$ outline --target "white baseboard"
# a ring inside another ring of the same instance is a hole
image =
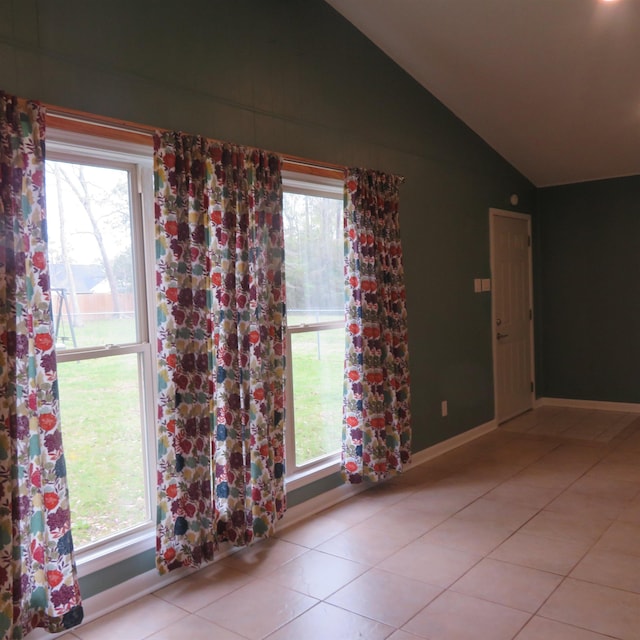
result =
[[[91,622],[101,617],[192,574],[197,572],[202,568],[180,568],[161,576],[156,569],[149,570],[111,588],[103,591],[91,597],[84,599],[82,604],[84,613],[83,625]],[[54,640],[68,631],[57,634],[51,634],[41,629],[34,629],[29,636],[29,640]],[[227,545],[221,545],[221,549],[216,552],[216,561],[226,557],[237,550]]]
[[[476,439],[496,429],[497,427],[495,420],[492,420],[455,436],[418,452],[412,455],[412,463],[406,468],[409,470],[439,456]]]
[[[85,614],[84,623],[90,622],[176,581],[193,574],[200,569],[177,569],[162,576],[154,569],[144,573],[84,600],[83,605]],[[342,485],[288,509],[285,515],[279,524],[279,530],[289,527],[315,514],[362,492],[373,486],[370,482],[357,485]],[[404,468],[408,472],[433,459],[496,429],[496,421],[490,421],[418,452],[412,455],[412,462]],[[62,634],[52,635],[41,630],[34,630],[29,637],[35,640],[52,640]],[[222,559],[237,550],[225,544],[216,554],[216,560]]]
[[[337,504],[374,486],[365,482],[358,485],[342,485],[288,509],[283,519],[279,524],[279,530],[291,526],[319,512]],[[422,450],[412,455],[412,462],[405,466],[404,472],[409,472],[413,469],[436,457],[448,452],[496,429],[496,424],[493,420]]]
[[[588,400],[543,397],[536,399],[535,407],[551,406],[555,407],[576,408],[591,410],[613,411],[633,413],[640,413],[640,403],[613,402],[605,401]]]
[[[278,524],[278,531],[294,525],[305,519],[358,494],[366,490],[373,485],[364,482],[357,485],[344,484],[332,489],[292,507],[288,508],[283,518]]]

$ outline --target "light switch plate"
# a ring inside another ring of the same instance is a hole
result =
[[[486,278],[481,280],[481,289],[484,293],[485,292],[491,291],[491,280],[490,278]]]

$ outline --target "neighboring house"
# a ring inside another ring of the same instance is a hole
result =
[[[91,289],[91,293],[99,294],[111,293],[111,289],[107,278],[106,277],[101,280],[94,286]]]
[[[75,264],[71,264],[70,267],[73,280],[73,287],[70,282],[65,265],[61,263],[53,263],[49,265],[50,271],[51,285],[53,289],[60,288],[64,288],[68,292],[75,290],[75,294],[106,293],[111,292],[106,280],[104,267],[101,265],[91,264],[87,265]]]

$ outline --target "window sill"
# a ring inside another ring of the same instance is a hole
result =
[[[287,476],[285,481],[287,490],[292,491],[313,482],[340,472],[340,458],[337,456],[322,463],[317,464],[310,468],[299,468],[291,474]]]
[[[77,551],[76,553],[78,576],[83,577],[89,575],[144,552],[155,547],[155,527],[149,525],[142,529],[122,536],[95,547]]]
[[[76,551],[77,567],[79,577],[84,577],[137,555],[155,547],[155,526],[148,525],[143,528],[91,548]],[[339,456],[331,459],[307,469],[303,468],[286,477],[286,485],[287,491],[292,491],[321,479],[340,472],[340,463]]]

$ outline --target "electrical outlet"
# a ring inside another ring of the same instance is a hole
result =
[[[447,417],[448,413],[448,404],[446,400],[443,400],[441,403],[441,413],[442,417]]]

